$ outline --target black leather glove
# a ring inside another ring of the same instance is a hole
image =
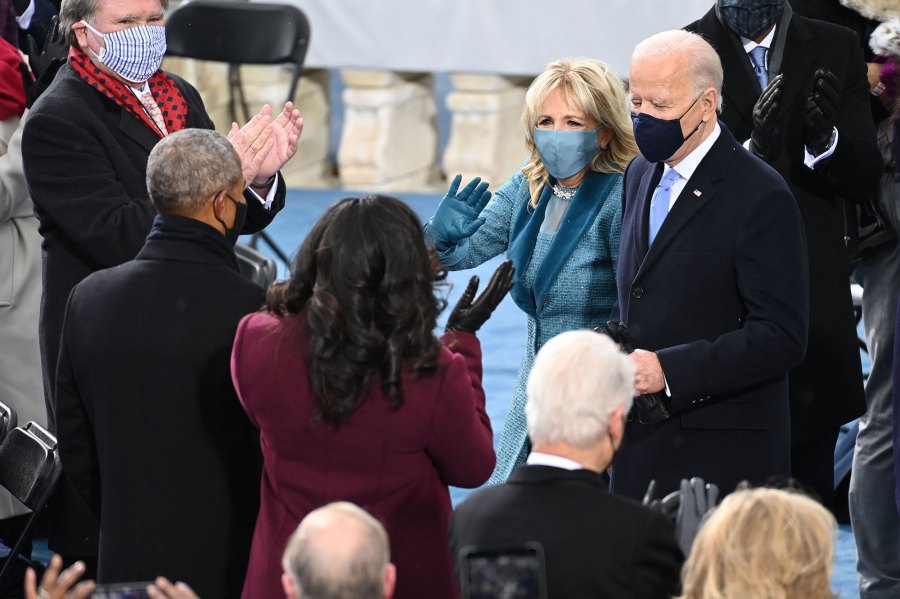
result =
[[[449,316],[445,327],[447,331],[454,331],[474,333],[484,324],[514,284],[513,277],[515,270],[510,260],[505,260],[495,271],[489,283],[477,298],[475,297],[479,284],[479,276],[472,276],[466,289]]]
[[[783,88],[783,75],[779,74],[771,80],[763,91],[753,108],[752,116],[753,128],[750,140],[750,150],[756,155],[765,161],[770,162],[777,158],[783,144],[783,129],[780,122],[779,113],[780,100]]]
[[[807,99],[804,111],[804,141],[807,148],[814,156],[818,156],[827,150],[832,138],[838,110],[840,103],[840,94],[841,86],[839,81],[833,73],[824,69],[818,69],[816,72],[812,91]]]
[[[54,15],[49,22],[47,29],[48,33],[46,39],[36,39],[34,35],[28,34],[27,38],[26,49],[29,59],[29,65],[36,78],[40,80],[47,74],[49,75],[48,85],[55,75],[59,67],[64,64],[68,54],[69,46],[63,33],[59,30],[58,17]]]

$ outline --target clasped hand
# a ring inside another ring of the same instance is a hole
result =
[[[478,216],[490,200],[491,193],[488,189],[489,183],[483,182],[477,177],[470,181],[464,189],[457,193],[462,177],[458,173],[452,181],[447,193],[441,201],[434,215],[427,224],[427,230],[429,237],[433,239],[436,247],[439,251],[443,251],[456,244],[463,239],[470,237],[486,220]]]
[[[241,128],[234,122],[226,138],[231,142],[241,161],[244,179],[247,185],[253,183],[257,186],[263,185],[277,173],[297,152],[300,137],[303,127],[303,120],[300,113],[291,102],[287,102],[279,115],[273,119],[271,107],[267,104],[262,107],[261,111]]]

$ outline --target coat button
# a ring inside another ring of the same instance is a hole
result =
[[[644,289],[640,286],[635,286],[632,290],[632,296],[636,299],[640,299],[644,294]]]

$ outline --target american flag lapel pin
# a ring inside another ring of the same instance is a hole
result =
[[[693,193],[696,197],[700,197],[702,194],[702,193],[699,189],[695,189],[693,192]]]

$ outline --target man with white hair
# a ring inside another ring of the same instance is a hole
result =
[[[634,367],[609,338],[583,330],[561,333],[543,346],[537,356],[527,384],[526,416],[533,449],[525,464],[518,467],[506,483],[478,491],[456,508],[451,528],[451,543],[454,559],[458,561],[462,549],[518,546],[530,542],[539,542],[545,555],[548,597],[672,597],[679,590],[679,571],[683,558],[674,536],[673,524],[663,516],[630,500],[610,494],[602,476],[622,443],[626,416],[633,402]]]
[[[396,568],[390,561],[389,540],[384,527],[364,510],[349,502],[334,502],[310,512],[301,522],[289,541],[283,557],[284,572],[282,582],[287,599],[389,599],[393,596],[396,580]]]
[[[617,273],[618,302],[610,318],[626,324],[635,350],[630,356],[636,366],[635,394],[656,394],[666,409],[651,413],[637,409],[612,475],[613,492],[640,498],[654,478],[662,495],[678,489],[682,478],[700,477],[728,494],[745,478],[758,485],[775,476],[790,476],[790,419],[788,401],[788,371],[802,360],[806,348],[809,308],[809,288],[804,231],[797,205],[784,179],[772,168],[742,147],[716,116],[721,107],[722,67],[717,53],[701,36],[683,31],[665,31],[640,42],[633,52],[630,74],[631,109],[636,141],[642,155],[631,161],[624,176],[623,217]]]

